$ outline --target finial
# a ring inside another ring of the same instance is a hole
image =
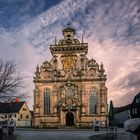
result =
[[[55,46],[57,43],[57,39],[55,35]]]
[[[101,70],[103,70],[103,62],[101,62]]]
[[[69,21],[67,24],[68,29],[71,25],[71,22]]]
[[[37,65],[36,69],[36,73],[39,73],[39,66]]]
[[[83,42],[83,34],[82,36],[82,44]]]

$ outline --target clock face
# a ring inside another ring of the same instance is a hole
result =
[[[76,64],[76,59],[75,58],[71,56],[69,56],[65,57],[65,59],[63,61],[63,68],[66,69],[74,69]]]

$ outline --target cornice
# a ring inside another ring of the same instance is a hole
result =
[[[65,82],[88,82],[101,81],[105,81],[108,79],[105,77],[103,78],[91,78],[93,79],[89,78],[87,78],[81,79],[83,78],[79,79],[72,79],[69,81],[66,79],[59,79],[53,80],[55,79],[46,80],[40,79],[32,81],[35,83],[49,83],[60,82],[58,83]]]

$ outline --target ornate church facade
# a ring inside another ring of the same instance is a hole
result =
[[[53,58],[49,61],[46,60],[41,66],[37,66],[34,79],[35,88],[34,91],[34,123],[35,127],[52,127],[56,128],[68,126],[78,127],[79,128],[92,127],[94,121],[97,120],[100,122],[101,126],[105,126],[107,122],[107,89],[105,85],[106,79],[105,71],[102,64],[99,65],[94,59],[89,60],[86,56],[88,52],[88,43],[84,43],[82,38],[81,42],[75,38],[75,29],[71,28],[72,27],[68,27],[63,30],[63,39],[58,42],[55,41],[54,45],[50,45],[50,50]]]

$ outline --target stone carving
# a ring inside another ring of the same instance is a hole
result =
[[[38,80],[41,79],[40,75],[39,66],[37,64],[35,75],[34,80]]]
[[[87,65],[89,67],[94,68],[98,70],[99,70],[99,66],[95,60],[93,59],[89,60],[89,61]]]
[[[66,75],[64,70],[56,69],[54,70],[53,71],[53,77],[62,78],[60,77],[65,77]]]
[[[58,42],[59,46],[61,43],[61,45],[69,43],[70,44],[78,44],[79,42],[79,40],[77,39],[70,39],[70,37],[66,40],[63,39]]]
[[[57,107],[59,108],[63,108],[65,110],[70,110],[75,109],[76,111],[76,108],[80,106],[80,105],[77,99],[69,96],[70,97],[66,97],[64,98],[60,101],[58,103]]]
[[[37,96],[39,94],[39,90],[36,86],[35,89],[33,91]]]
[[[105,71],[103,65],[103,63],[101,63],[100,68],[101,75],[103,76]]]
[[[44,71],[52,69],[52,65],[50,64],[51,63],[46,60],[47,61],[43,62],[43,65],[41,67],[41,71]]]
[[[73,73],[73,76],[76,77],[80,76],[84,76],[84,70],[82,69],[75,69]]]

